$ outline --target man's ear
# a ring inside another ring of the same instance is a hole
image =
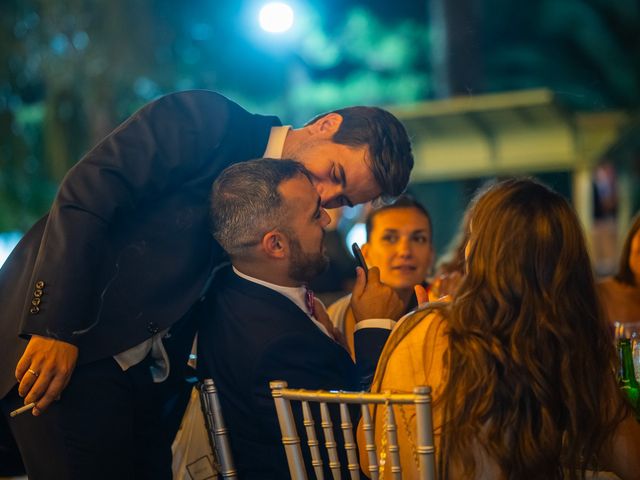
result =
[[[284,234],[277,230],[273,230],[266,233],[263,237],[261,243],[262,248],[268,257],[280,259],[285,258],[288,247],[288,240]]]
[[[308,126],[312,134],[323,136],[330,140],[338,130],[342,122],[343,118],[340,114],[336,113],[330,113],[317,120],[312,124]]]

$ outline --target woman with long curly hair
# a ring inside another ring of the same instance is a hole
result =
[[[411,391],[414,385],[432,385],[438,479],[583,479],[587,470],[611,470],[624,479],[640,479],[640,427],[624,402],[616,382],[617,358],[611,335],[597,298],[590,262],[578,218],[563,197],[531,179],[511,179],[494,185],[477,197],[471,211],[470,236],[466,251],[466,274],[451,303],[431,304],[401,320],[384,348],[371,390],[376,391]],[[416,478],[415,433],[411,418],[415,412],[406,407],[397,407],[398,431],[404,478]],[[375,412],[376,441],[384,446],[384,408]],[[382,466],[383,479],[391,473]]]

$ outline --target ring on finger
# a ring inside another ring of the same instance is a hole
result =
[[[39,373],[38,373],[30,368],[26,371],[29,373],[35,376],[36,378],[39,377]]]

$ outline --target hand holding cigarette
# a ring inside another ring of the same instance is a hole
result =
[[[75,367],[78,355],[78,348],[71,344],[51,338],[33,335],[30,340],[16,368],[15,375],[20,384],[18,391],[20,396],[25,398],[27,404],[38,403],[32,410],[32,415],[37,416],[59,397],[69,381]]]

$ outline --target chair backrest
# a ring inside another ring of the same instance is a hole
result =
[[[385,427],[382,450],[389,453],[385,463],[389,465],[393,479],[402,479],[395,415],[393,406],[414,405],[416,410],[417,435],[414,454],[417,458],[419,480],[435,480],[434,448],[431,405],[431,388],[426,386],[416,386],[411,394],[305,390],[301,389],[288,389],[285,381],[271,381],[270,385],[276,408],[290,472],[292,480],[308,479],[300,441],[291,407],[291,401],[301,402],[307,441],[311,454],[312,466],[317,478],[324,479],[323,463],[320,453],[320,445],[315,429],[315,422],[311,413],[310,402],[319,404],[322,428],[331,471],[334,479],[341,479],[341,471],[333,426],[327,404],[334,403],[340,405],[340,428],[342,432],[351,479],[360,479],[360,470],[354,432],[348,405],[353,404],[361,405],[362,419],[370,475],[372,480],[378,480],[380,472],[370,405],[381,405],[386,408]]]
[[[198,385],[201,404],[209,439],[214,457],[215,467],[224,479],[237,479],[237,472],[234,465],[228,435],[228,431],[225,425],[215,384],[212,379],[205,379]]]

